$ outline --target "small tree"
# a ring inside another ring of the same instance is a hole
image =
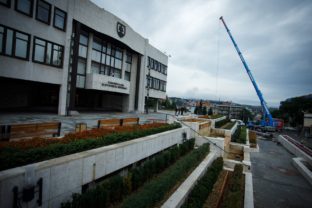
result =
[[[212,108],[209,108],[208,113],[208,115],[213,115],[213,113]]]
[[[206,106],[201,109],[203,109],[202,112],[203,115],[207,115],[207,107]]]

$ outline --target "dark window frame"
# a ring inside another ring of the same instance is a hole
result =
[[[55,27],[55,28],[60,30],[66,32],[67,22],[67,14],[66,12],[62,10],[57,7],[54,7],[53,22],[53,27]],[[56,13],[57,10],[64,13],[65,14],[64,21],[64,27],[63,29],[55,25],[55,21]]]
[[[33,17],[33,10],[34,4],[34,0],[30,0],[31,4],[31,7],[30,14],[27,13],[23,11],[17,9],[19,8],[17,6],[19,1],[22,1],[20,0],[15,0],[15,4],[14,7],[16,11],[27,16],[32,17]]]
[[[48,25],[50,25],[51,21],[52,5],[49,3],[43,0],[37,0],[36,5],[36,12],[35,19],[39,21]],[[48,5],[49,7],[49,13],[48,20],[47,22],[41,19],[39,19],[38,14],[39,2],[43,2],[43,3]]]
[[[41,64],[58,68],[63,68],[64,60],[65,47],[61,45],[47,40],[39,37],[38,36],[34,36],[33,39],[33,44],[32,57],[32,61],[35,63]],[[45,42],[43,62],[35,60],[35,51],[36,39],[40,40]],[[62,48],[62,57],[61,64],[58,66],[53,64],[53,51],[54,45],[56,45]],[[46,63],[47,47],[48,43],[52,44],[51,45],[51,54],[50,63]]]
[[[156,60],[155,60],[152,58],[148,56],[148,67],[153,70],[156,71],[165,75],[167,75],[167,66]]]
[[[0,6],[1,5],[5,6],[9,8],[11,7],[11,0],[8,0],[7,3],[0,2]]]
[[[157,78],[147,75],[146,76],[147,81],[146,84],[146,88],[147,88],[159,91],[166,92],[166,86],[167,82],[163,80],[161,80]],[[155,84],[156,86],[158,81],[158,87],[155,87]],[[162,88],[163,85],[163,90]]]
[[[0,56],[1,55],[18,59],[29,61],[30,52],[31,36],[30,34],[20,31],[10,27],[8,27],[4,25],[0,24],[0,26],[4,28],[3,36],[3,40],[2,49],[3,52],[0,52]],[[20,33],[24,35],[28,36],[27,46],[26,57],[27,58],[20,57],[15,55],[16,39],[16,32]],[[7,29],[9,29],[13,31],[12,42],[12,55],[6,54],[6,45]]]

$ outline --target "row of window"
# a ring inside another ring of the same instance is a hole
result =
[[[166,66],[163,64],[155,60],[150,57],[148,57],[148,66],[149,68],[164,74],[167,75],[167,66]]]
[[[31,35],[5,26],[0,24],[0,54],[20,59],[29,60],[29,51],[30,45]],[[34,63],[35,62],[53,66],[58,67],[62,67],[63,63],[63,59],[64,47],[58,44],[36,37],[34,37],[33,42],[33,55],[32,59]]]
[[[150,87],[148,88],[162,91],[164,91],[165,93],[166,89],[166,81],[161,80],[148,75],[146,76],[147,82],[147,87]]]
[[[50,25],[51,20],[52,6],[51,4],[43,0],[37,0],[36,5],[36,13],[35,17],[37,20],[49,25]],[[31,17],[33,16],[33,10],[34,0],[15,0],[15,10],[21,13]],[[54,7],[53,26],[58,29],[65,31],[66,29],[66,22],[67,16],[66,12],[56,7]],[[11,6],[11,0],[0,0],[0,4],[6,6],[10,8]]]

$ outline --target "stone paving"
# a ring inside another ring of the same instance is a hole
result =
[[[266,208],[270,207],[278,208],[282,208],[299,207],[297,208],[311,207],[312,203],[312,187],[300,173],[296,169],[292,164],[292,158],[295,156],[290,153],[282,146],[270,141],[257,139],[260,149],[260,153],[251,153],[252,170],[253,178],[254,198],[255,208]]]
[[[100,119],[119,118],[136,117],[140,117],[140,123],[144,123],[153,120],[166,120],[166,114],[174,115],[174,112],[170,111],[160,111],[162,112],[145,114],[139,113],[103,113],[99,112],[93,113],[80,113],[79,115],[71,116],[62,116],[54,114],[34,113],[4,113],[0,114],[0,124],[33,123],[48,122],[55,121],[62,122],[61,134],[63,135],[66,133],[75,131],[76,124],[81,123],[86,123],[88,128],[89,129],[97,127],[97,121]]]

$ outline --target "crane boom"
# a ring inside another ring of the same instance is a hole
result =
[[[263,109],[263,116],[261,125],[266,126],[274,126],[274,122],[271,114],[263,96],[247,64],[240,50],[233,37],[224,20],[222,16],[221,15],[220,19],[225,27],[228,34],[242,62],[251,81],[255,89]]]

